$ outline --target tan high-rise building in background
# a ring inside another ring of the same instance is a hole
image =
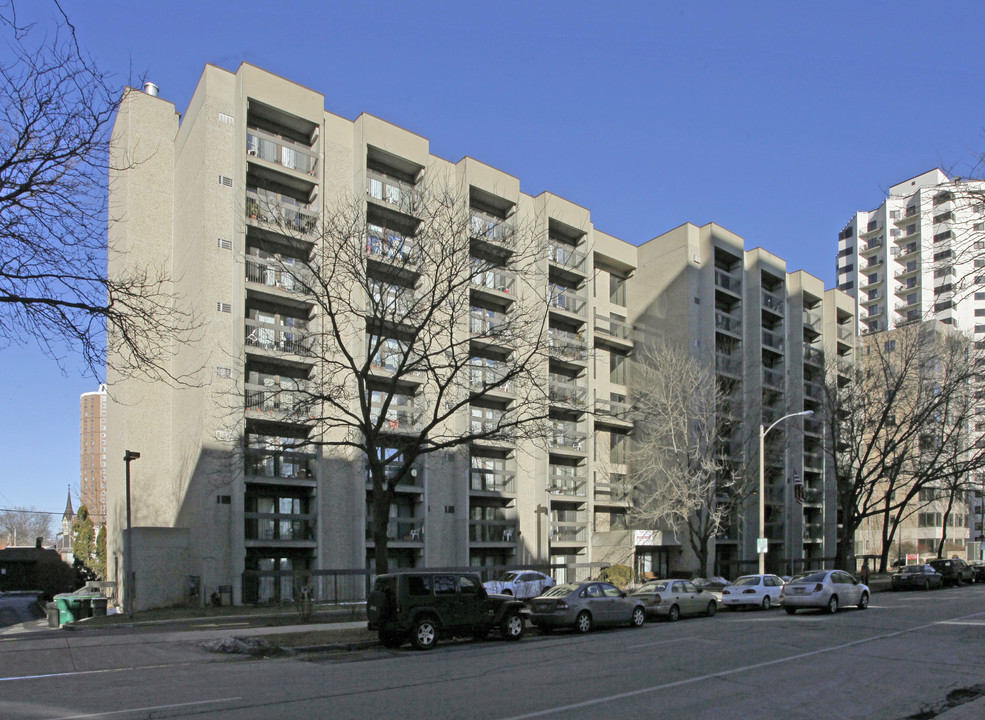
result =
[[[106,408],[107,398],[105,386],[101,385],[98,391],[81,394],[80,402],[80,503],[85,505],[97,529],[106,522]]]
[[[205,323],[194,341],[173,348],[173,375],[192,373],[197,381],[180,386],[121,379],[108,370],[109,573],[122,578],[126,502],[124,452],[140,452],[130,466],[138,608],[228,588],[234,602],[284,600],[293,592],[288,572],[372,568],[373,548],[366,463],[339,450],[291,448],[312,429],[278,415],[267,390],[307,381],[317,373],[318,360],[304,338],[323,321],[305,289],[280,270],[318,243],[303,237],[338,203],[360,202],[368,227],[367,256],[384,265],[397,251],[392,240],[414,224],[414,188],[432,177],[450,178],[466,198],[473,252],[491,251],[518,219],[531,227],[543,248],[535,274],[544,281],[550,356],[542,381],[550,391],[553,434],[547,443],[475,443],[466,454],[430,455],[416,467],[410,482],[399,486],[390,517],[390,562],[395,567],[551,564],[559,581],[595,571],[588,563],[626,563],[638,573],[738,571],[755,567],[758,512],[754,503],[735,519],[706,568],[697,569],[685,534],[658,527],[636,528],[626,519],[631,504],[627,361],[642,335],[665,337],[688,347],[727,381],[747,427],[817,406],[825,356],[849,357],[854,347],[854,302],[803,272],[788,273],[784,261],[761,249],[744,250],[742,238],[714,225],[681,227],[637,246],[596,230],[588,210],[547,192],[533,197],[521,191],[518,179],[467,156],[454,163],[430,154],[428,139],[366,114],[352,122],[327,112],[323,95],[245,63],[234,73],[207,65],[184,117],[155,93],[127,92],[112,135],[117,167],[130,167],[111,182],[110,272],[132,266],[169,268],[182,303]],[[791,424],[771,448],[768,469],[770,565],[776,569],[833,554],[836,511],[821,448],[820,418]],[[533,279],[506,275],[469,289],[474,323],[493,323],[542,291]],[[736,463],[756,463],[756,441],[735,436],[729,448]],[[456,422],[482,423],[498,408],[488,404],[469,407]],[[495,371],[495,349],[475,348],[483,371]],[[806,496],[794,497],[794,472],[805,478]],[[497,401],[505,406],[518,401],[506,388]],[[396,435],[406,417],[395,413],[392,426]],[[412,408],[415,388],[407,388],[406,406]],[[297,230],[291,239],[281,235],[286,224]]]

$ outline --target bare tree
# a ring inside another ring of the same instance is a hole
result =
[[[841,525],[837,551],[840,564],[852,557],[856,532],[865,518],[876,518],[883,524],[880,569],[884,570],[900,524],[922,504],[921,491],[961,493],[985,464],[985,448],[974,440],[974,429],[981,422],[983,409],[976,395],[976,382],[979,359],[963,336],[936,322],[910,324],[895,330],[866,337],[858,363],[847,381],[829,380],[826,391],[827,450],[834,458]]]
[[[20,24],[12,1],[0,7],[0,27],[7,52],[0,62],[0,227],[0,346],[33,343],[64,368],[69,355],[79,354],[88,372],[101,378],[108,344],[116,351],[122,375],[140,368],[168,376],[170,339],[192,327],[191,318],[176,309],[163,268],[132,268],[127,274],[109,278],[106,266],[107,183],[109,176],[108,130],[110,121],[118,106],[119,90],[79,46],[73,28],[56,1],[53,28]]]
[[[0,510],[0,539],[4,544],[34,545],[37,538],[43,538],[43,543],[50,544],[51,538],[51,514],[32,507]]]
[[[314,359],[312,370],[301,369],[275,387],[256,391],[246,404],[273,406],[298,429],[295,447],[331,447],[360,466],[365,463],[371,487],[372,538],[377,572],[387,572],[390,511],[399,484],[412,481],[422,457],[463,451],[479,440],[512,444],[524,439],[564,440],[572,425],[549,401],[549,359],[552,354],[586,353],[574,338],[548,329],[548,303],[564,302],[563,289],[549,286],[546,270],[547,231],[532,219],[526,226],[505,210],[498,219],[474,214],[468,194],[420,182],[394,191],[380,203],[394,205],[367,216],[366,201],[340,202],[320,221],[283,218],[258,195],[247,209],[248,218],[277,227],[278,239],[264,258],[264,271],[297,289],[311,308],[292,321],[293,332],[279,335],[258,325],[247,344],[290,346],[291,351]]]
[[[732,500],[739,485],[736,471],[723,457],[721,450],[731,418],[725,407],[724,396],[713,371],[680,347],[658,342],[643,346],[633,358],[631,388],[636,421],[630,463],[632,480],[635,487],[633,507],[629,515],[634,523],[652,527],[664,525],[676,532],[685,531],[702,573],[707,570],[710,540],[721,532],[734,510]]]

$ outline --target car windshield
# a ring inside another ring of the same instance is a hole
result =
[[[815,572],[801,573],[794,575],[790,582],[791,583],[822,583],[825,579],[828,573],[823,571],[821,572]]]
[[[666,591],[666,582],[651,581],[646,583],[636,591],[642,593],[661,592]]]
[[[496,579],[500,582],[511,582],[515,580],[518,576],[518,572],[506,572]]]
[[[548,589],[548,590],[543,593],[542,597],[554,597],[565,596],[577,590],[581,586],[576,584],[561,584]]]
[[[748,576],[744,577],[740,577],[731,584],[738,586],[753,586],[760,585],[762,581],[760,577],[756,576]]]

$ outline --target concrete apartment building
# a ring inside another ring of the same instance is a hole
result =
[[[365,114],[351,122],[327,112],[323,95],[245,63],[234,73],[208,65],[184,117],[157,95],[130,90],[122,103],[112,137],[118,166],[130,166],[111,182],[110,272],[134,264],[170,268],[176,293],[204,322],[195,340],[173,348],[173,375],[191,374],[197,381],[175,386],[108,375],[112,391],[108,407],[109,573],[122,579],[126,501],[124,451],[141,453],[131,466],[132,533],[138,607],[178,601],[184,592],[228,587],[234,603],[289,599],[291,587],[264,572],[372,568],[373,548],[365,461],[328,448],[286,449],[310,429],[284,422],[264,400],[265,387],[303,381],[318,372],[318,360],[304,344],[305,331],[322,322],[309,299],[277,268],[293,261],[270,213],[306,233],[338,202],[361,202],[368,228],[367,254],[385,263],[384,245],[415,211],[409,199],[423,179],[441,177],[466,190],[474,253],[499,241],[511,221],[528,224],[544,246],[535,273],[544,280],[551,357],[543,377],[550,388],[553,435],[546,443],[474,443],[465,455],[430,455],[398,489],[388,526],[390,566],[481,566],[551,563],[559,580],[573,578],[587,562],[624,563],[643,573],[687,569],[692,558],[685,538],[661,528],[631,528],[626,517],[630,505],[627,361],[641,333],[655,333],[683,342],[708,361],[714,348],[718,374],[730,381],[748,427],[816,404],[825,355],[848,357],[854,347],[854,301],[803,272],[787,273],[783,261],[717,226],[682,226],[638,247],[595,229],[588,210],[549,193],[525,195],[517,179],[466,156],[455,164],[430,154],[427,139]],[[820,420],[812,418],[776,433],[768,464],[770,560],[833,555],[835,523],[833,490],[826,486]],[[491,322],[542,292],[537,284],[506,275],[470,289],[474,323]],[[758,518],[753,507],[717,543],[724,563],[754,562]],[[736,436],[731,447],[736,461],[753,462],[756,445]],[[475,406],[453,422],[482,423],[495,407]],[[793,495],[792,472],[803,477],[807,490],[803,507]],[[395,433],[405,418],[393,415]]]
[[[106,466],[106,404],[107,398],[105,385],[101,385],[97,391],[82,394],[80,398],[80,480],[81,502],[86,507],[96,529],[106,522],[106,484],[105,480]]]
[[[891,186],[887,198],[873,210],[855,212],[838,237],[837,286],[857,299],[858,334],[881,333],[910,323],[934,320],[953,327],[978,343],[985,342],[985,182],[952,178],[937,168]],[[980,498],[972,498],[965,527],[949,528],[949,536],[975,539],[981,532],[985,519]],[[904,536],[911,536],[914,546],[928,547],[931,537],[940,537],[944,528],[927,525],[929,516],[922,514],[904,529]],[[862,552],[872,545],[868,531],[856,541]],[[979,533],[971,533],[969,528],[979,528]]]

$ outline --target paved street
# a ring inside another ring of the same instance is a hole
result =
[[[431,652],[368,650],[261,660],[206,654],[187,633],[94,634],[66,632],[0,641],[0,714],[3,718],[140,717],[278,718],[283,717],[394,718],[675,717],[700,718],[842,718],[971,720],[985,717],[985,585],[931,592],[877,593],[869,610],[847,609],[832,617],[807,610],[791,617],[781,611],[720,613],[717,617],[648,624],[643,628],[604,630],[585,636],[563,633],[543,638],[534,631],[518,644],[499,641],[446,643]],[[8,672],[16,666],[34,670],[29,673]],[[52,647],[43,644],[66,641],[72,646]]]

